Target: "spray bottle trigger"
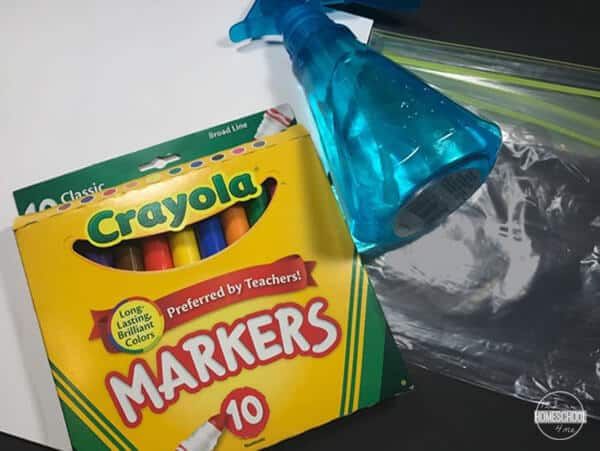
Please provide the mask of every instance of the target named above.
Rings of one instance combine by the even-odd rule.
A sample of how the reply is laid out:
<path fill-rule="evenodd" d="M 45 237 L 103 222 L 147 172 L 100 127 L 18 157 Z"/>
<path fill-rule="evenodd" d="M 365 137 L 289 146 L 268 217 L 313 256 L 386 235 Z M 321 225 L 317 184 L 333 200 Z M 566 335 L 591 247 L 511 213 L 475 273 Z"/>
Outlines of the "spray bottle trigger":
<path fill-rule="evenodd" d="M 274 20 L 262 17 L 256 19 L 247 17 L 246 19 L 231 26 L 229 32 L 229 37 L 232 42 L 237 43 L 249 39 L 258 39 L 266 35 L 275 35 L 280 34 Z"/>

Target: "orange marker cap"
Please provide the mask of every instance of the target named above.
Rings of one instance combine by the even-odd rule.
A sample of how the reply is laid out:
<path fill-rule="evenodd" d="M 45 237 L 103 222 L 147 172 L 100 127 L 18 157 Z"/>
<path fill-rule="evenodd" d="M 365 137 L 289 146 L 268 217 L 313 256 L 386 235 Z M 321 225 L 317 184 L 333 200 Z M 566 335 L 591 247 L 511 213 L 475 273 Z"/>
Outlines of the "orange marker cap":
<path fill-rule="evenodd" d="M 227 244 L 230 245 L 246 233 L 249 229 L 249 224 L 244 207 L 240 204 L 228 208 L 221 213 L 221 221 Z"/>

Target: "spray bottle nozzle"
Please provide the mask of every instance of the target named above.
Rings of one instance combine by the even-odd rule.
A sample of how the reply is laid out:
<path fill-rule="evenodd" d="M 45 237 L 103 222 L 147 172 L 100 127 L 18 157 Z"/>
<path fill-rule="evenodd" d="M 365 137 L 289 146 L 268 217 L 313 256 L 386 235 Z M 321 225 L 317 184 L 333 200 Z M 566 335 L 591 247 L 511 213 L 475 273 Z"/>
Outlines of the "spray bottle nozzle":
<path fill-rule="evenodd" d="M 232 42 L 240 42 L 247 39 L 257 39 L 267 35 L 274 35 L 281 34 L 279 23 L 281 16 L 291 8 L 300 5 L 312 5 L 317 8 L 335 4 L 343 4 L 354 3 L 376 8 L 390 10 L 412 10 L 420 7 L 420 0 L 306 0 L 256 0 L 244 20 L 233 25 L 229 31 L 229 35 Z"/>

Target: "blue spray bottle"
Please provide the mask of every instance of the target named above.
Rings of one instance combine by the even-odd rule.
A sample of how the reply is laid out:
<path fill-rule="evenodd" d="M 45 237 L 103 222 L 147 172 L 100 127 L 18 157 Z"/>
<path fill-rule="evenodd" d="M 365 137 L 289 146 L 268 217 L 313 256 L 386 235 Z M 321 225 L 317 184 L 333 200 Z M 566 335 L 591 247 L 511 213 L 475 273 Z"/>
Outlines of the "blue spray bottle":
<path fill-rule="evenodd" d="M 359 252 L 374 255 L 410 242 L 432 229 L 473 194 L 491 171 L 501 144 L 501 132 L 497 125 L 481 118 L 447 98 L 410 72 L 359 42 L 348 28 L 333 22 L 323 11 L 323 4 L 340 3 L 340 0 L 256 0 L 246 18 L 230 28 L 230 38 L 234 42 L 282 33 L 285 47 L 290 56 L 295 74 L 303 87 L 317 125 L 336 194 Z M 381 7 L 397 8 L 408 3 L 379 0 L 364 0 L 357 3 Z"/>

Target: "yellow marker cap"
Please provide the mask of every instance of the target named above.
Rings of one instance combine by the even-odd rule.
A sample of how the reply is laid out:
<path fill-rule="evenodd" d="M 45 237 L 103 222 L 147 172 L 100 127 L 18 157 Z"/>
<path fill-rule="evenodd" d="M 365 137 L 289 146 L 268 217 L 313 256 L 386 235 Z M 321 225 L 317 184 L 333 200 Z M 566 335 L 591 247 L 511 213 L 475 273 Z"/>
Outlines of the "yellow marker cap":
<path fill-rule="evenodd" d="M 191 263 L 199 261 L 201 258 L 195 234 L 191 226 L 189 226 L 179 232 L 173 232 L 168 234 L 169 243 L 175 267 L 185 266 Z"/>

